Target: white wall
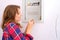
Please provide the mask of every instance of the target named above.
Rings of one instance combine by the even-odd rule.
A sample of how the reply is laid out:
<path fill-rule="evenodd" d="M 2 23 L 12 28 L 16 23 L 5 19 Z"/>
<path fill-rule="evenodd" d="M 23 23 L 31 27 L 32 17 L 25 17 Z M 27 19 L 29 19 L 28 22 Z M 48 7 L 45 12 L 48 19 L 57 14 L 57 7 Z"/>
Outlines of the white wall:
<path fill-rule="evenodd" d="M 35 26 L 33 30 L 34 30 L 33 33 L 34 34 L 36 40 L 57 40 L 57 37 L 58 37 L 58 39 L 60 39 L 60 34 L 59 33 L 60 33 L 60 31 L 59 31 L 59 25 L 56 26 L 56 19 L 58 15 L 60 15 L 60 6 L 59 6 L 60 3 L 59 3 L 60 1 L 59 0 L 43 0 L 43 8 L 44 8 L 44 12 L 43 13 L 44 13 L 44 23 L 39 23 L 35 25 Z M 58 32 L 57 37 L 56 37 L 56 31 Z M 57 23 L 60 23 L 60 21 L 57 20 L 58 22 Z M 58 27 L 58 29 L 56 30 L 56 27 Z M 34 31 L 36 31 L 34 32 Z M 60 20 L 60 19 L 59 20 Z"/>
<path fill-rule="evenodd" d="M 60 16 L 59 15 L 60 15 L 60 0 L 42 0 L 42 8 L 43 8 L 43 10 L 42 13 L 44 13 L 44 22 L 43 23 L 35 23 L 35 24 L 32 30 L 32 35 L 34 36 L 34 40 L 57 40 L 57 39 L 60 40 Z M 23 10 L 23 14 L 25 11 L 24 11 L 24 7 L 23 6 L 24 6 L 24 3 L 21 2 L 25 2 L 20 0 L 14 0 L 14 1 L 13 0 L 9 0 L 9 1 L 5 0 L 4 1 L 1 0 L 0 2 L 0 18 L 1 18 L 2 15 L 1 15 L 3 11 L 3 9 L 5 7 L 6 4 L 18 4 L 18 5 L 21 5 L 23 8 L 22 10 Z M 0 19 L 0 22 L 1 22 L 1 19 Z M 56 32 L 57 32 L 57 35 L 56 35 Z M 22 3 L 23 5 L 21 5 Z M 57 18 L 57 21 L 56 21 Z M 19 4 L 19 3 L 21 3 Z M 1 34 L 0 35 L 1 35 Z M 1 37 L 1 36 L 0 37 Z"/>

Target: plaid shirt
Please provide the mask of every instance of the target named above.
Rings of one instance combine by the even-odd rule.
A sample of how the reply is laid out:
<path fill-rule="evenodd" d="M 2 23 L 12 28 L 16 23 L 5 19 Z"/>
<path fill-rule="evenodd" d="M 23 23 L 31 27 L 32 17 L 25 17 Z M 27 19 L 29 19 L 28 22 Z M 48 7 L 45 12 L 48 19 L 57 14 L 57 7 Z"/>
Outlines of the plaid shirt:
<path fill-rule="evenodd" d="M 4 28 L 2 40 L 33 40 L 33 37 L 29 34 L 24 35 L 21 31 L 19 27 L 17 27 L 19 26 L 14 23 L 12 22 L 10 23 Z"/>

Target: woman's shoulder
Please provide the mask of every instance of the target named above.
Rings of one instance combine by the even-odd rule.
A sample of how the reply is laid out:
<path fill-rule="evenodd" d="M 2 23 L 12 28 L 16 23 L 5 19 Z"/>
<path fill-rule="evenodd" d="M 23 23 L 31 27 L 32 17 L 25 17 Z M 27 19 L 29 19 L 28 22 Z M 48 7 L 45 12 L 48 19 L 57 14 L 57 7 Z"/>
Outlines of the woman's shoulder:
<path fill-rule="evenodd" d="M 9 27 L 13 27 L 17 24 L 13 22 L 10 22 L 9 24 L 8 22 L 6 26 Z"/>
<path fill-rule="evenodd" d="M 13 22 L 12 22 L 5 24 L 4 32 L 5 31 L 9 31 L 7 30 L 15 26 L 16 24 Z"/>
<path fill-rule="evenodd" d="M 18 25 L 15 24 L 17 23 L 11 22 L 9 23 L 8 23 L 6 27 L 4 28 L 8 30 L 11 29 L 15 29 L 19 28 Z"/>

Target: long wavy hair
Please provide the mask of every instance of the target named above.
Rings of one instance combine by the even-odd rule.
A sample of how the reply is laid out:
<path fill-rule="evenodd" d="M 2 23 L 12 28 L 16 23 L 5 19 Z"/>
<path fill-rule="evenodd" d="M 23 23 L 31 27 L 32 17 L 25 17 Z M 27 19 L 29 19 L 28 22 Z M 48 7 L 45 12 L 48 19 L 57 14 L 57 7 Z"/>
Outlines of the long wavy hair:
<path fill-rule="evenodd" d="M 18 7 L 20 10 L 20 6 L 14 5 L 8 5 L 5 9 L 3 13 L 3 17 L 2 24 L 2 29 L 4 29 L 6 24 L 10 22 L 15 22 L 15 17 L 16 13 L 19 14 L 18 11 Z M 19 23 L 18 25 L 20 25 Z"/>

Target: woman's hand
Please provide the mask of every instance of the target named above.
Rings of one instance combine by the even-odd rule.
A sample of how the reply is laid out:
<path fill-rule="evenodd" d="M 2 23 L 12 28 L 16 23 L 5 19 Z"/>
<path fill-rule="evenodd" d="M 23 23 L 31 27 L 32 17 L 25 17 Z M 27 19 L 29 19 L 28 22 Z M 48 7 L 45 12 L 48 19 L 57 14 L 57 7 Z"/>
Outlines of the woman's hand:
<path fill-rule="evenodd" d="M 31 28 L 34 24 L 34 20 L 33 19 L 28 21 L 28 26 L 31 26 Z"/>
<path fill-rule="evenodd" d="M 29 19 L 28 24 L 25 31 L 26 34 L 30 33 L 31 30 L 33 25 L 34 25 L 34 20 L 32 20 L 34 19 L 30 20 Z"/>

